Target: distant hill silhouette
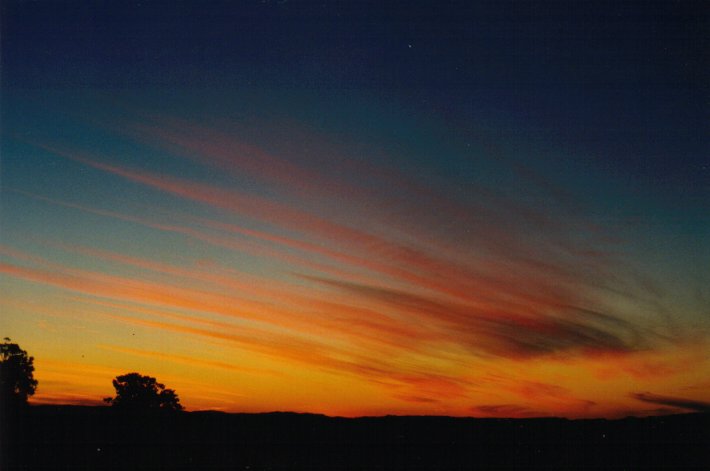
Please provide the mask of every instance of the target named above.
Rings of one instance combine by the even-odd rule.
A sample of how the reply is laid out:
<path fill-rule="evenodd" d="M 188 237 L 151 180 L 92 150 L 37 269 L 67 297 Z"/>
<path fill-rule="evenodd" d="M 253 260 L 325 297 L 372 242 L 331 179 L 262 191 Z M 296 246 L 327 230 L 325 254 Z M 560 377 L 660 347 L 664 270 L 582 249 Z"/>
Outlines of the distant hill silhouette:
<path fill-rule="evenodd" d="M 148 412 L 122 411 L 108 407 L 54 406 L 30 406 L 11 434 L 13 441 L 2 443 L 5 469 L 291 469 L 380 469 L 384 470 L 443 469 L 707 469 L 710 462 L 710 414 L 695 414 L 615 420 L 517 419 L 481 419 L 438 417 L 414 417 L 334 418 L 321 415 L 288 413 L 250 414 L 231 414 L 209 411 L 164 414 L 159 411 Z"/>

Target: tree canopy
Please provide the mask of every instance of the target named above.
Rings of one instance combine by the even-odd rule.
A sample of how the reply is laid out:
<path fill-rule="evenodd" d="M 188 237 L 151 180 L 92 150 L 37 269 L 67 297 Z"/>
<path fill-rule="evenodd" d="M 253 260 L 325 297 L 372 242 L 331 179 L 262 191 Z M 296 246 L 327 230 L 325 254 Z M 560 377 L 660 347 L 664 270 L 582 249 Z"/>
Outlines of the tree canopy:
<path fill-rule="evenodd" d="M 4 343 L 0 344 L 0 403 L 8 405 L 13 404 L 26 404 L 29 397 L 34 394 L 38 383 L 34 378 L 33 374 L 34 370 L 33 362 L 34 358 L 30 356 L 15 343 L 11 343 L 11 338 L 4 337 Z"/>
<path fill-rule="evenodd" d="M 116 397 L 105 397 L 104 401 L 117 408 L 124 409 L 142 410 L 146 409 L 157 410 L 179 411 L 183 409 L 178 397 L 174 390 L 165 388 L 165 385 L 157 382 L 156 378 L 146 376 L 133 372 L 116 377 L 112 382 L 116 392 Z"/>

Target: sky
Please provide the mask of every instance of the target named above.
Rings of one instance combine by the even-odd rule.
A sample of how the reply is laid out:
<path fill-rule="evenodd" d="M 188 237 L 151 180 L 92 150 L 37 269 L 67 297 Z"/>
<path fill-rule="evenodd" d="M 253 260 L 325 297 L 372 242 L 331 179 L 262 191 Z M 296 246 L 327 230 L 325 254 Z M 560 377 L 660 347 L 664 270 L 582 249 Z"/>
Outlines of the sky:
<path fill-rule="evenodd" d="M 211 409 L 235 412 L 293 411 L 345 416 L 400 414 L 488 417 L 622 417 L 710 410 L 710 164 L 707 134 L 707 13 L 698 2 L 261 2 L 1 2 L 0 331 L 34 356 L 38 388 L 32 404 L 98 404 L 113 393 L 112 378 L 133 371 L 152 376 L 176 391 L 187 410 Z"/>

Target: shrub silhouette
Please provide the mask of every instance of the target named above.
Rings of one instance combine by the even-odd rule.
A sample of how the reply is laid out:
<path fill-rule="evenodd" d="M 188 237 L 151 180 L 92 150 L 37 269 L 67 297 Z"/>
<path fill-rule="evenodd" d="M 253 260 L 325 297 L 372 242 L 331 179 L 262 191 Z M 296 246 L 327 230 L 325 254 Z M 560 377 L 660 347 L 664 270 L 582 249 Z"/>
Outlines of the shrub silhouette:
<path fill-rule="evenodd" d="M 34 358 L 27 355 L 27 352 L 21 349 L 17 343 L 11 343 L 10 339 L 5 336 L 3 344 L 0 344 L 0 404 L 7 406 L 25 405 L 29 397 L 34 394 L 38 383 L 33 376 L 34 367 L 33 362 Z"/>
<path fill-rule="evenodd" d="M 112 382 L 116 392 L 116 397 L 105 397 L 104 401 L 119 409 L 134 410 L 156 410 L 181 411 L 183 408 L 175 391 L 171 389 L 165 389 L 164 385 L 157 382 L 156 378 L 140 375 L 139 373 L 133 372 L 116 377 Z"/>

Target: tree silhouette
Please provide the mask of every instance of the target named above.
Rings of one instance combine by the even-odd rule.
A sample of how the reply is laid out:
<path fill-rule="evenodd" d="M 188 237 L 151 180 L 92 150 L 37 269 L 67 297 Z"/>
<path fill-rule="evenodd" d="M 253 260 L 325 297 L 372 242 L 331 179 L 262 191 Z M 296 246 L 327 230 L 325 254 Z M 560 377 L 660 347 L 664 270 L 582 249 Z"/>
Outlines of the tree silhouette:
<path fill-rule="evenodd" d="M 4 337 L 4 344 L 0 344 L 0 402 L 3 406 L 18 405 L 25 405 L 29 397 L 33 395 L 36 389 L 38 382 L 34 379 L 33 374 L 34 369 L 33 362 L 34 358 L 27 355 L 27 352 L 21 349 L 17 343 L 11 343 L 10 338 Z"/>
<path fill-rule="evenodd" d="M 116 397 L 105 397 L 104 401 L 119 409 L 142 410 L 158 410 L 179 411 L 183 409 L 178 397 L 174 390 L 165 388 L 163 384 L 157 382 L 156 378 L 140 375 L 139 373 L 133 372 L 116 377 L 112 382 L 116 392 Z"/>

